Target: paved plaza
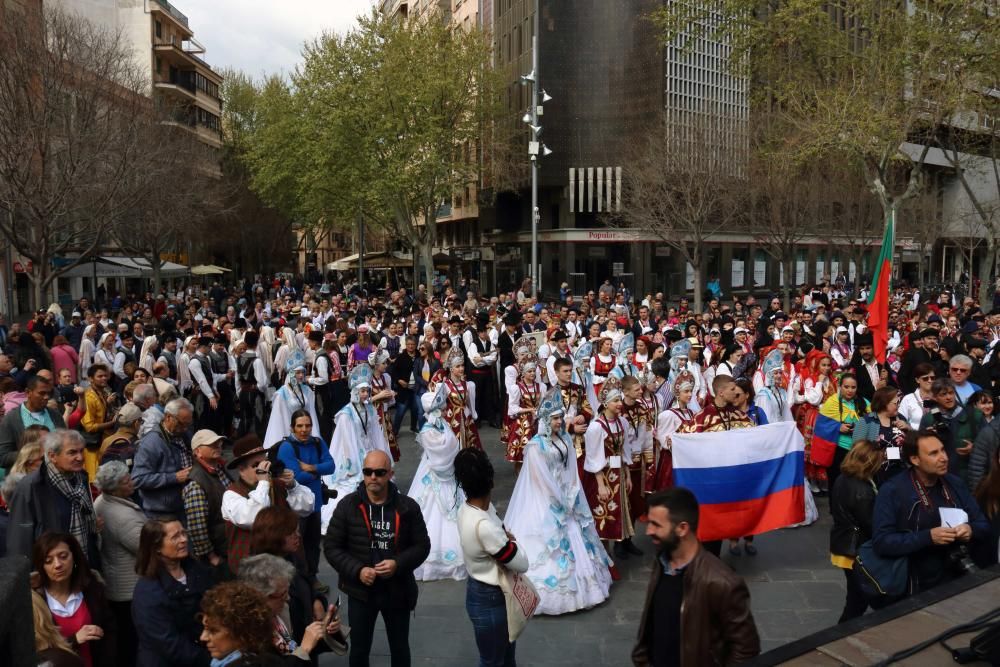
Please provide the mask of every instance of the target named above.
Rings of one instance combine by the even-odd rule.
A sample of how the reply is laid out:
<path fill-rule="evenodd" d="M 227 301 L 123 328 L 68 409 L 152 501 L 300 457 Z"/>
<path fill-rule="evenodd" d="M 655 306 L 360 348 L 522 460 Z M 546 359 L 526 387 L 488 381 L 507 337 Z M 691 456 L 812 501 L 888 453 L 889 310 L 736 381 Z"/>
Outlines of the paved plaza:
<path fill-rule="evenodd" d="M 754 540 L 760 551 L 756 557 L 723 555 L 723 559 L 747 580 L 751 591 L 752 609 L 762 641 L 762 649 L 766 651 L 836 623 L 844 601 L 844 575 L 829 563 L 828 538 L 831 521 L 826 498 L 818 499 L 821 520 L 806 528 L 788 529 L 760 536 Z M 597 608 L 558 617 L 535 617 L 517 643 L 518 665 L 531 666 L 561 665 L 627 667 L 641 612 L 654 548 L 644 534 L 635 541 L 646 555 L 618 563 L 623 579 L 613 584 L 610 599 Z M 471 667 L 479 661 L 471 626 L 464 608 L 465 582 L 440 581 L 420 584 L 420 599 L 411 621 L 410 640 L 414 665 L 433 665 L 439 667 Z M 514 484 L 513 467 L 504 461 L 496 429 L 484 428 L 481 436 L 497 472 L 494 502 L 502 517 Z M 396 482 L 407 492 L 421 452 L 405 423 L 399 438 L 403 456 L 397 467 Z M 375 636 L 371 666 L 386 667 L 390 664 L 381 620 Z M 335 588 L 337 574 L 323 561 L 321 577 Z M 347 660 L 324 655 L 321 665 L 345 665 Z"/>

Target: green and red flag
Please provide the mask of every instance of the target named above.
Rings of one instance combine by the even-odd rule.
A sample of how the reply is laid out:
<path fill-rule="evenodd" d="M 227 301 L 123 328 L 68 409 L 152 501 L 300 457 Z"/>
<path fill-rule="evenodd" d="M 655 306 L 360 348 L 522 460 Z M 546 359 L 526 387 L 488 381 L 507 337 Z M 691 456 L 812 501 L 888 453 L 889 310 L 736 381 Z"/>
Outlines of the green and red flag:
<path fill-rule="evenodd" d="M 895 243 L 895 212 L 891 211 L 886 224 L 880 254 L 876 263 L 868 301 L 868 318 L 867 325 L 872 334 L 874 341 L 874 350 L 876 357 L 880 363 L 885 363 L 889 333 L 889 319 L 890 281 L 892 273 L 892 261 Z"/>

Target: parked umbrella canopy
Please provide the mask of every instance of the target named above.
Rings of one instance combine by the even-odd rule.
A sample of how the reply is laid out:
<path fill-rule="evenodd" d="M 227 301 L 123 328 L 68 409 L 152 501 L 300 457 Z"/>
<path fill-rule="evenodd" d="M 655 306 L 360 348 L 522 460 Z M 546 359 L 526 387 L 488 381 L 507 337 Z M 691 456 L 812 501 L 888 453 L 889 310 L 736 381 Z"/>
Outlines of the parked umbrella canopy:
<path fill-rule="evenodd" d="M 190 273 L 193 275 L 221 275 L 232 270 L 214 265 L 199 265 L 191 268 Z"/>

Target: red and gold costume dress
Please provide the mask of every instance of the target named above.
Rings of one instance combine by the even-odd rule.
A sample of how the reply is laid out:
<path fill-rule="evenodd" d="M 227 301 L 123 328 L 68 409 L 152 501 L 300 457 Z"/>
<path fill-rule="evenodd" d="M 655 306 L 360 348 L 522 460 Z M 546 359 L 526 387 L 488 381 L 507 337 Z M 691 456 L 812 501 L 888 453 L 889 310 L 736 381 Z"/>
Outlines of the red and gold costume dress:
<path fill-rule="evenodd" d="M 656 424 L 656 416 L 646 404 L 641 401 L 637 401 L 631 405 L 623 402 L 622 417 L 627 425 L 626 436 L 633 444 L 631 460 L 627 462 L 632 484 L 629 501 L 633 521 L 646 512 L 644 495 L 646 487 L 646 479 L 653 476 L 654 464 L 653 435 Z"/>
<path fill-rule="evenodd" d="M 621 417 L 610 420 L 602 415 L 591 422 L 585 435 L 586 449 L 583 475 L 581 480 L 588 503 L 591 509 L 599 537 L 604 540 L 619 541 L 630 538 L 635 534 L 629 506 L 629 497 L 622 469 L 626 457 L 625 442 L 626 422 Z M 602 471 L 611 493 L 605 502 L 599 499 L 597 476 Z"/>
<path fill-rule="evenodd" d="M 537 413 L 543 394 L 541 385 L 536 382 L 531 385 L 527 385 L 523 382 L 518 382 L 509 396 L 507 414 L 509 418 L 506 442 L 506 460 L 513 463 L 523 463 L 523 452 L 525 446 L 537 432 Z M 529 409 L 529 412 L 517 412 L 521 409 Z"/>
<path fill-rule="evenodd" d="M 396 435 L 393 428 L 392 419 L 393 415 L 390 409 L 395 403 L 394 399 L 373 401 L 379 423 L 385 435 L 394 462 L 398 462 L 400 458 L 400 452 Z M 386 389 L 392 389 L 388 374 L 377 375 L 373 374 L 371 381 L 371 395 L 374 395 Z"/>
<path fill-rule="evenodd" d="M 482 449 L 479 433 L 475 423 L 476 419 L 474 400 L 474 389 L 471 382 L 465 381 L 458 383 L 450 378 L 443 380 L 448 392 L 448 399 L 441 414 L 459 441 L 463 449 L 471 447 Z"/>

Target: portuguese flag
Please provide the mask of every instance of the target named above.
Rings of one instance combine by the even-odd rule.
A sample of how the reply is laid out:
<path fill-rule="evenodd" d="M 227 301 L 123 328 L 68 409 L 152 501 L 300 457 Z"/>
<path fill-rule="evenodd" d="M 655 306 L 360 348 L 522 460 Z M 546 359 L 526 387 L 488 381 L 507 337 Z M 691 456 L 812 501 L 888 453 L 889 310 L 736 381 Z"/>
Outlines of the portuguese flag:
<path fill-rule="evenodd" d="M 867 325 L 873 336 L 875 356 L 880 363 L 885 363 L 889 329 L 890 280 L 892 273 L 892 261 L 895 243 L 895 211 L 891 211 L 886 224 L 880 254 L 876 263 L 868 301 L 868 316 Z"/>

